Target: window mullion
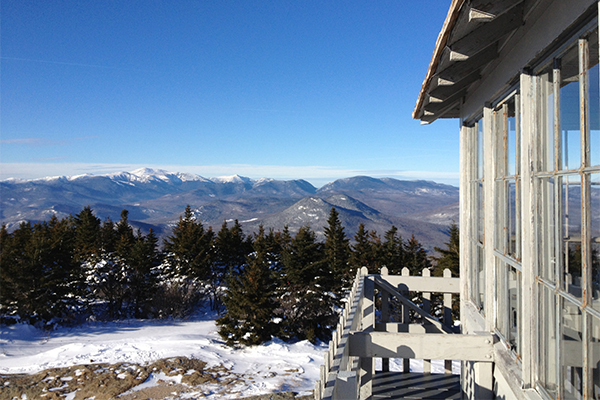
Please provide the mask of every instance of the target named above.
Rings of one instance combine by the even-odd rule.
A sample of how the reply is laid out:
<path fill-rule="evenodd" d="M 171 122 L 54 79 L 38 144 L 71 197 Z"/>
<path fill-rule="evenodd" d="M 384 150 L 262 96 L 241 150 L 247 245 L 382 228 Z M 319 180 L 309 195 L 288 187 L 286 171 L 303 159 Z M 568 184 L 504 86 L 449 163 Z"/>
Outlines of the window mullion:
<path fill-rule="evenodd" d="M 581 142 L 581 168 L 580 172 L 582 192 L 581 196 L 582 238 L 582 303 L 583 363 L 583 390 L 584 398 L 591 398 L 592 390 L 592 379 L 588 375 L 593 372 L 588 366 L 588 357 L 592 354 L 589 350 L 592 336 L 591 321 L 584 309 L 590 304 L 591 296 L 591 272 L 592 264 L 591 249 L 590 176 L 584 169 L 590 165 L 590 150 L 589 88 L 588 68 L 589 64 L 589 43 L 587 39 L 579 39 L 579 62 L 580 108 Z"/>

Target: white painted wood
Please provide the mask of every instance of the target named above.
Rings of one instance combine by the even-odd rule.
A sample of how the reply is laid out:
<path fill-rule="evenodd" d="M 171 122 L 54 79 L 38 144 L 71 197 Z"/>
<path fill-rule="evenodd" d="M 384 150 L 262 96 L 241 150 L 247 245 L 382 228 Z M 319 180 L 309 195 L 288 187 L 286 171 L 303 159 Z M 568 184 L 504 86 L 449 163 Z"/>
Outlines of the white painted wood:
<path fill-rule="evenodd" d="M 459 223 L 460 229 L 459 234 L 460 238 L 459 243 L 460 253 L 460 283 L 459 288 L 460 305 L 461 327 L 465 327 L 465 315 L 464 308 L 469 296 L 469 279 L 466 278 L 470 275 L 469 269 L 472 264 L 472 260 L 470 248 L 472 224 L 472 220 L 471 205 L 472 199 L 470 195 L 470 181 L 472 174 L 472 168 L 473 150 L 471 144 L 471 138 L 474 128 L 462 125 L 460 131 L 460 155 L 459 159 L 460 171 L 459 206 L 460 210 L 459 219 Z"/>
<path fill-rule="evenodd" d="M 372 276 L 366 276 L 364 279 L 364 294 L 362 299 L 363 301 L 361 310 L 362 318 L 362 332 L 369 333 L 373 332 L 375 328 L 375 311 L 374 292 L 375 286 Z M 359 387 L 360 399 L 362 400 L 371 398 L 372 394 L 372 380 L 374 372 L 374 361 L 372 357 L 365 357 L 360 357 Z"/>
<path fill-rule="evenodd" d="M 446 333 L 452 333 L 451 330 L 446 327 L 439 321 L 428 313 L 423 310 L 408 299 L 399 292 L 392 286 L 388 283 L 382 280 L 380 277 L 376 276 L 374 279 L 378 287 L 389 292 L 389 293 L 397 298 L 405 306 L 419 314 L 419 315 L 442 331 Z"/>
<path fill-rule="evenodd" d="M 439 359 L 468 360 L 492 363 L 494 359 L 493 342 L 493 334 L 469 335 L 452 335 L 419 333 L 355 332 L 350 335 L 349 340 L 350 352 L 351 356 L 367 357 L 407 358 L 420 359 Z"/>
<path fill-rule="evenodd" d="M 584 12 L 590 7 L 597 3 L 597 0 L 579 0 L 575 1 L 555 0 L 542 0 L 528 17 L 524 25 L 520 27 L 503 48 L 500 54 L 500 60 L 491 68 L 486 69 L 485 74 L 478 86 L 472 90 L 465 100 L 461 112 L 461 118 L 468 121 L 480 113 L 484 104 L 506 88 L 507 84 L 517 78 L 520 70 L 529 64 L 531 60 L 539 54 L 541 50 L 547 47 Z M 524 36 L 528 40 L 523 40 Z"/>
<path fill-rule="evenodd" d="M 494 386 L 493 371 L 493 364 L 486 362 L 474 362 L 475 376 L 475 400 L 491 400 L 495 399 L 494 391 L 493 390 Z"/>
<path fill-rule="evenodd" d="M 426 279 L 421 276 L 404 276 L 391 275 L 387 276 L 381 276 L 380 279 L 387 282 L 401 291 L 408 290 L 418 292 L 447 293 L 460 293 L 460 286 L 461 282 L 459 277 L 452 278 L 444 277 L 430 277 Z"/>
<path fill-rule="evenodd" d="M 537 346 L 537 326 L 535 322 L 535 313 L 537 309 L 537 304 L 534 291 L 537 261 L 536 256 L 537 252 L 535 219 L 536 193 L 534 172 L 537 148 L 536 138 L 537 124 L 543 122 L 538 120 L 537 108 L 540 101 L 535 78 L 526 74 L 521 74 L 520 80 L 521 100 L 521 166 L 521 223 L 522 229 L 521 242 L 522 284 L 522 304 L 521 333 L 522 373 L 523 387 L 528 388 L 534 385 L 533 369 L 535 365 L 535 350 Z"/>
<path fill-rule="evenodd" d="M 484 299 L 484 313 L 486 324 L 485 330 L 491 332 L 494 328 L 496 304 L 496 299 L 494 294 L 495 286 L 495 258 L 493 253 L 494 245 L 494 232 L 496 225 L 496 202 L 497 196 L 495 190 L 495 157 L 497 154 L 496 148 L 497 142 L 494 136 L 494 128 L 495 112 L 489 107 L 484 107 L 483 122 L 484 182 L 484 268 L 485 272 Z"/>
<path fill-rule="evenodd" d="M 350 371 L 344 371 L 337 374 L 335 387 L 333 393 L 333 399 L 358 399 L 358 392 L 357 394 L 358 387 L 358 381 L 356 372 Z"/>

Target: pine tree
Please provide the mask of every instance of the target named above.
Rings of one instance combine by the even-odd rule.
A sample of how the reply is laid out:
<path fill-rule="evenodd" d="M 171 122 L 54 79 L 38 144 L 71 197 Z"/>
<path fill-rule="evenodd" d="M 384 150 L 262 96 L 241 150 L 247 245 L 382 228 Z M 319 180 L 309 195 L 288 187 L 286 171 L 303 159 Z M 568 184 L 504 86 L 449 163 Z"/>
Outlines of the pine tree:
<path fill-rule="evenodd" d="M 354 244 L 352 248 L 351 262 L 354 268 L 358 268 L 367 267 L 371 273 L 375 271 L 378 264 L 377 255 L 378 248 L 374 239 L 377 239 L 376 233 L 367 231 L 363 223 L 360 223 L 357 231 L 354 237 Z"/>
<path fill-rule="evenodd" d="M 109 320 L 127 316 L 127 304 L 131 287 L 132 270 L 130 264 L 131 253 L 135 238 L 133 231 L 128 220 L 128 211 L 124 209 L 121 213 L 121 218 L 116 225 L 109 219 L 105 221 L 100 231 L 101 245 L 101 257 L 91 259 L 83 263 L 87 286 L 92 296 L 92 301 L 97 300 L 104 302 Z"/>
<path fill-rule="evenodd" d="M 90 260 L 92 257 L 99 258 L 101 254 L 101 246 L 102 242 L 101 233 L 101 226 L 100 219 L 94 215 L 92 209 L 87 205 L 83 210 L 74 217 L 73 220 L 75 227 L 75 240 L 74 244 L 75 248 L 75 259 L 80 262 Z"/>
<path fill-rule="evenodd" d="M 159 263 L 159 256 L 157 250 L 157 245 L 158 239 L 151 228 L 149 234 L 145 236 L 138 230 L 135 238 L 135 242 L 131 250 L 129 262 L 131 270 L 129 292 L 128 296 L 131 310 L 136 318 L 145 318 L 151 315 L 151 305 L 152 297 L 155 292 L 158 283 L 155 276 L 152 271 Z"/>
<path fill-rule="evenodd" d="M 344 229 L 340 221 L 338 212 L 332 206 L 328 222 L 328 226 L 324 228 L 325 242 L 324 246 L 325 256 L 325 260 L 330 281 L 327 286 L 331 288 L 339 297 L 342 293 L 342 290 L 350 286 L 353 280 L 356 270 L 351 268 L 350 263 L 350 251 L 349 240 L 346 236 Z"/>
<path fill-rule="evenodd" d="M 295 337 L 301 340 L 307 339 L 314 343 L 318 340 L 327 340 L 331 332 L 331 326 L 335 319 L 333 295 L 324 286 L 327 278 L 324 252 L 321 244 L 316 241 L 315 233 L 308 227 L 301 227 L 289 247 L 282 255 L 285 276 L 283 287 L 284 293 L 280 300 L 279 314 L 283 317 L 280 336 L 287 339 Z"/>
<path fill-rule="evenodd" d="M 0 260 L 0 267 L 2 283 L 2 313 L 5 319 L 22 320 L 45 327 L 50 323 L 71 320 L 74 316 L 69 308 L 73 303 L 73 286 L 71 282 L 73 275 L 72 253 L 73 233 L 68 221 L 52 217 L 49 223 L 45 222 L 37 223 L 32 226 L 29 222 L 23 223 L 10 236 L 4 228 L 2 235 L 2 256 Z"/>
<path fill-rule="evenodd" d="M 100 231 L 100 244 L 101 254 L 110 254 L 114 253 L 117 245 L 118 237 L 114 222 L 108 217 L 102 224 Z"/>
<path fill-rule="evenodd" d="M 410 271 L 410 275 L 421 275 L 423 269 L 427 268 L 431 268 L 431 263 L 428 258 L 426 250 L 422 246 L 413 234 L 410 239 L 407 243 L 405 249 L 405 257 L 404 264 Z"/>
<path fill-rule="evenodd" d="M 405 255 L 404 252 L 404 245 L 401 237 L 397 234 L 398 230 L 394 225 L 386 233 L 384 237 L 384 242 L 382 246 L 382 264 L 387 267 L 390 275 L 400 275 L 401 271 L 404 266 L 403 264 Z"/>
<path fill-rule="evenodd" d="M 1 225 L 0 232 L 0 323 L 7 323 L 10 319 L 14 317 L 13 313 L 14 307 L 14 284 L 11 280 L 12 272 L 13 274 L 12 262 L 12 235 L 8 233 L 5 223 Z"/>
<path fill-rule="evenodd" d="M 54 320 L 63 324 L 76 322 L 79 315 L 84 312 L 85 301 L 82 297 L 84 293 L 84 278 L 79 263 L 75 261 L 74 253 L 75 249 L 76 228 L 71 217 L 59 220 L 54 214 L 48 222 L 48 228 L 50 252 L 49 257 L 51 267 L 50 272 L 48 289 L 55 299 L 51 312 Z"/>
<path fill-rule="evenodd" d="M 205 231 L 201 222 L 197 221 L 189 205 L 188 205 L 174 228 L 171 235 L 164 241 L 164 250 L 173 272 L 174 276 L 201 281 L 209 280 L 210 276 L 211 265 L 213 260 L 213 239 L 214 235 L 212 230 Z"/>
<path fill-rule="evenodd" d="M 451 272 L 453 277 L 458 277 L 460 274 L 460 236 L 459 229 L 456 223 L 452 222 L 448 229 L 449 237 L 449 241 L 445 243 L 446 248 L 433 247 L 435 248 L 433 249 L 441 255 L 438 257 L 432 257 L 437 263 L 433 272 L 433 276 L 443 276 L 444 269 L 448 268 Z M 452 312 L 454 321 L 460 319 L 460 303 L 458 295 L 452 295 Z M 437 308 L 441 309 L 444 305 L 440 304 Z M 438 301 L 441 303 L 442 299 Z"/>
<path fill-rule="evenodd" d="M 437 263 L 433 273 L 434 276 L 443 276 L 443 270 L 447 268 L 451 271 L 453 277 L 458 277 L 460 272 L 460 244 L 459 242 L 460 238 L 459 229 L 456 223 L 454 222 L 448 227 L 449 241 L 445 243 L 446 248 L 433 247 L 435 251 L 441 255 L 438 257 L 432 257 Z"/>
<path fill-rule="evenodd" d="M 132 248 L 135 242 L 135 238 L 133 230 L 129 223 L 128 216 L 129 212 L 127 210 L 123 209 L 121 213 L 121 218 L 116 225 L 116 238 L 115 251 L 116 255 L 126 262 L 128 261 L 131 253 Z"/>
<path fill-rule="evenodd" d="M 272 320 L 275 307 L 275 283 L 272 278 L 269 262 L 268 244 L 264 234 L 264 230 L 261 225 L 259 232 L 254 240 L 254 253 L 248 257 L 248 263 L 245 269 L 239 274 L 231 273 L 229 279 L 229 283 L 224 300 L 227 310 L 225 315 L 216 321 L 219 328 L 219 334 L 226 340 L 228 345 L 256 345 L 270 339 L 273 331 L 273 325 Z"/>

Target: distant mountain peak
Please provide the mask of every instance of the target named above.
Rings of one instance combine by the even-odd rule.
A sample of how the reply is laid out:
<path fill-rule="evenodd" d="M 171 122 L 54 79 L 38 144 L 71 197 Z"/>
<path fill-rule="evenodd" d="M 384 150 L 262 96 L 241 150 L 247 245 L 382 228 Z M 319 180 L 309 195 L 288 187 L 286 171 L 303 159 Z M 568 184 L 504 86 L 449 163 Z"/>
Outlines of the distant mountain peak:
<path fill-rule="evenodd" d="M 214 182 L 223 183 L 252 183 L 252 179 L 235 174 L 236 175 L 226 176 L 217 177 L 210 179 Z"/>

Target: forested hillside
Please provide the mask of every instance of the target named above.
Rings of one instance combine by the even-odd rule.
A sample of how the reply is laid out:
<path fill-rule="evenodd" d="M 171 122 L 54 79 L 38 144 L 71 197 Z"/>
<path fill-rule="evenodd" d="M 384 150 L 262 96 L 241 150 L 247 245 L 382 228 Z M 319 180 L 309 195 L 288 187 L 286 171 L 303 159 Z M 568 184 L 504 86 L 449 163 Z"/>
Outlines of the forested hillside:
<path fill-rule="evenodd" d="M 56 325 L 77 324 L 89 319 L 108 320 L 127 318 L 182 318 L 192 313 L 198 304 L 208 302 L 223 313 L 218 322 L 221 334 L 229 344 L 258 344 L 274 336 L 286 339 L 324 340 L 329 337 L 336 310 L 358 267 L 366 266 L 375 274 L 384 264 L 393 273 L 399 273 L 402 267 L 408 267 L 413 274 L 431 266 L 427 253 L 415 238 L 401 238 L 394 226 L 381 236 L 360 226 L 351 244 L 335 208 L 331 208 L 328 220 L 323 222 L 325 241 L 318 241 L 314 231 L 308 226 L 303 227 L 293 236 L 287 228 L 280 231 L 260 229 L 257 234 L 245 235 L 238 221 L 223 224 L 217 230 L 203 225 L 188 205 L 161 247 L 153 230 L 146 234 L 131 227 L 126 209 L 118 221 L 100 220 L 89 206 L 73 216 L 36 223 L 24 222 L 10 234 L 4 225 L 0 232 L 0 317 L 3 324 L 25 322 L 49 329 Z"/>
<path fill-rule="evenodd" d="M 320 241 L 324 240 L 324 226 L 331 207 L 335 207 L 348 235 L 353 237 L 362 223 L 366 229 L 384 233 L 394 224 L 402 236 L 409 237 L 414 234 L 428 251 L 443 243 L 447 237 L 444 231 L 451 222 L 458 220 L 458 188 L 429 181 L 404 181 L 386 178 L 379 179 L 363 176 L 341 179 L 330 183 L 318 189 L 303 180 L 283 181 L 265 178 L 254 180 L 246 177 L 236 176 L 209 179 L 196 175 L 143 168 L 135 171 L 104 175 L 89 175 L 65 177 L 51 177 L 27 181 L 13 180 L 0 181 L 0 220 L 11 233 L 23 221 L 40 222 L 47 220 L 53 215 L 60 219 L 77 214 L 84 206 L 90 206 L 101 220 L 108 218 L 117 221 L 123 208 L 129 211 L 128 220 L 130 225 L 146 234 L 152 229 L 160 241 L 168 236 L 186 205 L 190 205 L 194 215 L 206 225 L 218 227 L 226 220 L 232 223 L 236 218 L 247 234 L 257 234 L 261 225 L 266 229 L 284 230 L 285 225 L 294 235 L 302 226 L 310 226 Z"/>

